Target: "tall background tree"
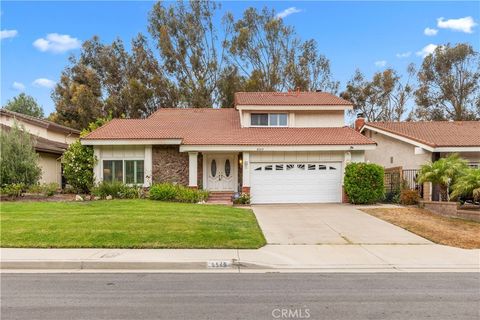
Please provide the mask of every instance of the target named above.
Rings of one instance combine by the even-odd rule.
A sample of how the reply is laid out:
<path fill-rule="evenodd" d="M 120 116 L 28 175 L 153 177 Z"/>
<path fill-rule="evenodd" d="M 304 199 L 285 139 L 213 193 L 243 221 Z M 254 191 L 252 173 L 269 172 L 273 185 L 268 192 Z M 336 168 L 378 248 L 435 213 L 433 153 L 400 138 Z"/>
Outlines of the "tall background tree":
<path fill-rule="evenodd" d="M 449 43 L 445 45 L 437 47 L 433 53 L 425 57 L 418 74 L 419 87 L 415 92 L 417 107 L 415 114 L 418 119 L 429 120 L 469 120 L 480 119 L 480 58 L 479 53 L 475 51 L 471 45 L 467 44 L 458 44 L 452 47 Z"/>
<path fill-rule="evenodd" d="M 149 17 L 149 30 L 155 41 L 156 45 L 159 50 L 161 60 L 166 71 L 173 80 L 177 87 L 179 98 L 180 106 L 195 107 L 211 107 L 218 104 L 219 99 L 218 82 L 223 71 L 225 59 L 225 55 L 218 41 L 218 34 L 214 24 L 214 16 L 220 4 L 209 1 L 192 1 L 188 2 L 180 1 L 166 6 L 163 2 L 159 2 L 154 5 Z"/>
<path fill-rule="evenodd" d="M 64 70 L 52 96 L 56 106 L 56 112 L 49 117 L 53 121 L 79 129 L 87 128 L 88 124 L 97 119 L 110 116 L 117 117 L 142 118 L 147 116 L 160 107 L 171 107 L 176 105 L 176 97 L 171 84 L 164 75 L 162 69 L 147 44 L 145 37 L 140 34 L 132 40 L 132 48 L 130 53 L 126 51 L 122 41 L 117 39 L 110 45 L 102 44 L 97 36 L 83 43 L 81 54 L 78 59 L 70 58 L 70 65 Z"/>
<path fill-rule="evenodd" d="M 333 80 L 330 68 L 330 61 L 323 55 L 319 54 L 317 43 L 312 39 L 302 42 L 293 27 L 285 25 L 283 19 L 277 17 L 275 11 L 265 7 L 260 11 L 252 7 L 245 10 L 242 17 L 236 21 L 232 13 L 229 13 L 224 17 L 224 22 L 231 33 L 224 45 L 229 51 L 229 61 L 235 65 L 244 79 L 244 91 L 272 91 L 301 90 L 306 91 L 321 90 L 335 93 L 338 89 L 338 82 Z"/>
<path fill-rule="evenodd" d="M 20 93 L 19 95 L 10 100 L 8 100 L 4 108 L 8 110 L 39 118 L 44 118 L 44 113 L 42 108 L 33 97 L 24 93 Z"/>
<path fill-rule="evenodd" d="M 357 70 L 352 78 L 347 84 L 345 91 L 341 93 L 341 97 L 352 102 L 354 106 L 353 113 L 362 113 L 367 121 L 399 121 L 403 119 L 407 111 L 407 104 L 412 97 L 414 88 L 411 82 L 416 70 L 412 64 L 407 67 L 407 75 L 406 79 L 402 79 L 398 72 L 391 68 L 385 70 L 374 74 L 371 80 L 367 80 L 360 70 Z"/>

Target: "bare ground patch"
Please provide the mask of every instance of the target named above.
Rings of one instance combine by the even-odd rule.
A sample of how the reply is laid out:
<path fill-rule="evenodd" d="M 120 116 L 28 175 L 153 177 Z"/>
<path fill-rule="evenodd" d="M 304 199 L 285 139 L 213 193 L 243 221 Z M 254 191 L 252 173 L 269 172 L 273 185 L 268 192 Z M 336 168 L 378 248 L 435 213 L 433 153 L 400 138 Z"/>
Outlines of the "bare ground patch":
<path fill-rule="evenodd" d="M 434 242 L 439 244 L 468 249 L 476 249 L 480 248 L 480 223 L 458 219 L 439 216 L 432 213 L 426 210 L 417 208 L 374 208 L 372 209 L 362 209 L 364 212 L 398 226 Z"/>

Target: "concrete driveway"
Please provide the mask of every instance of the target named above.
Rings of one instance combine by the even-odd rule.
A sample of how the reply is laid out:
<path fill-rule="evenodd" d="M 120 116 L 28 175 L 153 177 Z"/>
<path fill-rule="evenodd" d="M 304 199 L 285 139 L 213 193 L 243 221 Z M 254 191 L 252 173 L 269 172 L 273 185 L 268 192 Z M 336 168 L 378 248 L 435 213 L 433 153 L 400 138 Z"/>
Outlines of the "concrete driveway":
<path fill-rule="evenodd" d="M 286 205 L 253 205 L 253 210 L 269 244 L 295 245 L 340 244 L 431 244 L 431 242 L 423 238 L 394 225 L 369 215 L 348 204 L 290 204 Z"/>

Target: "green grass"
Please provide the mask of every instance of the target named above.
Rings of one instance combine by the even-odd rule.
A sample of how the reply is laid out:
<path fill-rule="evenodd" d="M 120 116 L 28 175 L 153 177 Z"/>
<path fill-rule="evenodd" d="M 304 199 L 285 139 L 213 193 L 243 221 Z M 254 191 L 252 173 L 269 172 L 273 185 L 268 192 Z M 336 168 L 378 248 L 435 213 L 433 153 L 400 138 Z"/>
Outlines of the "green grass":
<path fill-rule="evenodd" d="M 265 245 L 265 240 L 252 211 L 224 206 L 159 202 L 148 200 L 112 200 L 110 201 L 73 202 L 2 202 L 1 207 L 1 247 L 34 248 L 258 248 Z"/>

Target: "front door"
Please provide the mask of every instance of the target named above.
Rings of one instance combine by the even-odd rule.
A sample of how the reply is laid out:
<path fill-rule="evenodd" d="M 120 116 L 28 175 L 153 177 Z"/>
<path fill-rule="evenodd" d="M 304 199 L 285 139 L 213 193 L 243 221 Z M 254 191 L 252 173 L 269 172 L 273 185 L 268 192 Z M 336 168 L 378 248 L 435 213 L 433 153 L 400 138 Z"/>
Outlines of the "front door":
<path fill-rule="evenodd" d="M 211 155 L 207 157 L 207 166 L 208 186 L 208 190 L 213 191 L 235 191 L 235 184 L 234 155 Z"/>

